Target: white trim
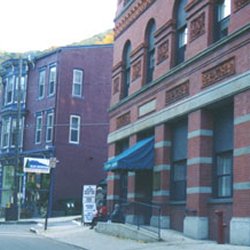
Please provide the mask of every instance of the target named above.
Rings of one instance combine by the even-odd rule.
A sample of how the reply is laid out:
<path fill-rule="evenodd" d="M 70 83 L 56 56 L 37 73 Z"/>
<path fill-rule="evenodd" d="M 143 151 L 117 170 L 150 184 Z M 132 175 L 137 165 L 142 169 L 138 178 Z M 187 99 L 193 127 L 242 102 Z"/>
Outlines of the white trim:
<path fill-rule="evenodd" d="M 210 187 L 202 186 L 204 187 L 200 186 L 196 186 L 198 187 L 188 187 L 187 190 L 187 194 L 211 194 L 212 192 L 212 188 Z"/>
<path fill-rule="evenodd" d="M 44 69 L 40 71 L 39 72 L 39 76 L 38 91 L 38 99 L 43 99 L 45 95 L 45 84 L 46 74 L 46 70 Z M 40 95 L 40 87 L 42 87 L 42 95 Z M 43 75 L 43 79 L 42 77 Z"/>
<path fill-rule="evenodd" d="M 81 121 L 81 117 L 77 115 L 70 115 L 70 119 L 69 134 L 69 143 L 74 144 L 79 144 L 80 140 L 80 135 Z M 76 141 L 72 141 L 71 139 L 72 135 L 72 132 L 73 130 L 77 132 L 77 139 Z M 72 127 L 72 123 L 73 119 L 77 119 L 77 128 Z"/>
<path fill-rule="evenodd" d="M 75 97 L 82 97 L 83 83 L 83 70 L 77 69 L 73 69 L 73 73 L 72 88 L 72 96 Z M 76 92 L 75 90 L 75 86 L 78 85 L 80 86 L 80 91 L 79 95 L 78 93 L 74 93 Z M 77 78 L 76 80 L 76 75 L 77 73 L 81 74 L 79 75 L 80 77 L 80 79 L 79 82 Z"/>
<path fill-rule="evenodd" d="M 171 170 L 171 168 L 170 164 L 162 164 L 158 165 L 155 165 L 153 169 L 154 172 L 158 172 L 166 170 L 167 171 Z"/>
<path fill-rule="evenodd" d="M 42 138 L 42 126 L 43 118 L 41 114 L 40 114 L 36 116 L 36 120 L 35 133 L 35 144 L 41 144 Z M 40 131 L 39 141 L 38 139 L 37 141 L 38 137 L 37 136 Z M 37 121 L 40 120 L 39 122 Z M 41 126 L 38 126 L 39 125 Z"/>
<path fill-rule="evenodd" d="M 154 148 L 170 147 L 171 147 L 171 141 L 161 141 L 156 143 L 155 142 Z"/>
<path fill-rule="evenodd" d="M 48 96 L 50 97 L 54 95 L 55 95 L 56 89 L 56 80 L 57 76 L 56 78 L 57 74 L 56 76 L 57 72 L 57 68 L 56 65 L 54 65 L 50 67 L 49 70 L 49 74 L 48 89 Z M 54 82 L 53 92 L 51 93 L 49 93 L 51 85 L 51 82 Z M 53 74 L 52 75 L 52 70 L 54 70 Z M 50 79 L 52 78 L 53 75 L 54 77 L 54 79 Z"/>
<path fill-rule="evenodd" d="M 195 137 L 206 136 L 210 137 L 213 136 L 213 132 L 212 130 L 200 129 L 198 130 L 196 130 L 188 133 L 188 139 L 194 138 Z"/>
<path fill-rule="evenodd" d="M 54 113 L 52 112 L 48 113 L 47 112 L 46 123 L 46 142 L 52 142 L 53 136 L 54 119 Z M 51 137 L 52 138 L 48 139 L 48 132 L 49 128 L 51 131 Z M 51 123 L 49 126 L 48 122 L 50 117 L 51 117 Z"/>

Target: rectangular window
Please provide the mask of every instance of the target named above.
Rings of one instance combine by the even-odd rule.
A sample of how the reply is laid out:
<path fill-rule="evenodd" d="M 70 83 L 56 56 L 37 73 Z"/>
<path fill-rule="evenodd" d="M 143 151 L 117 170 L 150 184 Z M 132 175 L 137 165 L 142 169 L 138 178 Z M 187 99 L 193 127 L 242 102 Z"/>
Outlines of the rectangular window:
<path fill-rule="evenodd" d="M 17 124 L 16 119 L 12 119 L 11 130 L 11 146 L 14 147 L 15 147 L 15 146 L 17 142 L 17 134 L 16 136 L 17 132 Z"/>
<path fill-rule="evenodd" d="M 35 136 L 35 142 L 36 144 L 40 144 L 41 143 L 42 129 L 42 117 L 43 116 L 39 115 L 36 117 L 36 121 Z"/>
<path fill-rule="evenodd" d="M 73 70 L 73 78 L 72 95 L 75 97 L 80 97 L 82 96 L 82 92 L 83 76 L 83 71 L 81 70 Z"/>
<path fill-rule="evenodd" d="M 11 147 L 15 147 L 18 142 L 19 145 L 20 148 L 22 146 L 23 134 L 23 120 L 21 119 L 19 123 L 19 131 L 18 138 L 19 136 L 18 141 L 17 143 L 17 122 L 17 121 L 14 117 L 11 122 L 11 130 L 10 137 Z"/>
<path fill-rule="evenodd" d="M 155 191 L 159 191 L 161 188 L 161 174 L 158 170 L 157 172 L 154 172 L 153 175 L 153 190 Z"/>
<path fill-rule="evenodd" d="M 53 131 L 54 119 L 54 115 L 53 113 L 49 113 L 47 114 L 46 129 L 46 142 L 51 142 L 53 137 Z"/>
<path fill-rule="evenodd" d="M 177 201 L 181 201 L 186 199 L 186 182 L 187 168 L 186 161 L 181 161 L 173 163 L 172 180 L 172 199 Z"/>
<path fill-rule="evenodd" d="M 15 102 L 18 102 L 18 98 L 20 98 L 20 102 L 25 102 L 26 94 L 26 77 L 21 77 L 20 86 L 20 97 L 18 97 L 19 90 L 18 89 L 19 82 L 19 78 L 16 78 L 15 87 L 15 98 L 14 96 Z"/>
<path fill-rule="evenodd" d="M 183 27 L 183 28 L 179 30 L 178 35 L 178 40 L 177 57 L 177 64 L 178 64 L 184 61 L 185 59 L 185 54 L 187 42 L 188 36 L 188 30 L 186 26 Z"/>
<path fill-rule="evenodd" d="M 223 153 L 217 155 L 216 158 L 216 168 L 217 196 L 219 198 L 223 198 L 232 197 L 232 169 L 233 163 L 232 165 L 233 159 L 232 151 L 229 152 Z"/>
<path fill-rule="evenodd" d="M 228 198 L 233 196 L 233 188 L 232 190 L 233 182 L 233 149 L 234 141 L 233 143 L 234 123 L 233 105 L 229 105 L 220 108 L 216 108 L 215 113 L 213 118 L 214 122 L 214 150 L 213 187 L 213 194 L 215 198 Z"/>
<path fill-rule="evenodd" d="M 15 76 L 11 76 L 13 77 L 10 77 L 7 79 L 5 93 L 5 105 L 12 103 L 13 101 L 14 86 Z"/>
<path fill-rule="evenodd" d="M 1 140 L 1 144 L 2 148 L 7 148 L 9 145 L 10 129 L 10 118 L 6 118 L 8 119 L 3 119 L 2 122 Z"/>
<path fill-rule="evenodd" d="M 172 158 L 171 175 L 171 188 L 170 190 L 171 200 L 176 201 L 185 201 L 186 199 L 186 194 L 187 172 L 187 159 L 188 139 L 187 141 L 188 135 L 187 121 L 186 119 L 173 124 L 172 131 L 172 150 L 171 154 Z"/>
<path fill-rule="evenodd" d="M 216 41 L 228 35 L 228 28 L 230 19 L 231 11 L 231 0 L 220 0 L 216 3 L 215 8 L 215 14 L 216 18 L 214 28 L 215 29 L 214 40 Z"/>
<path fill-rule="evenodd" d="M 71 115 L 70 118 L 70 124 L 69 139 L 69 143 L 78 144 L 79 144 L 80 136 L 80 116 Z"/>
<path fill-rule="evenodd" d="M 39 76 L 39 82 L 38 95 L 39 99 L 40 99 L 44 98 L 45 92 L 45 72 L 46 74 L 45 70 L 41 70 L 43 71 L 40 71 Z"/>
<path fill-rule="evenodd" d="M 49 91 L 48 95 L 51 96 L 55 94 L 56 82 L 56 66 L 54 66 L 50 68 L 49 73 L 49 87 L 48 91 Z"/>

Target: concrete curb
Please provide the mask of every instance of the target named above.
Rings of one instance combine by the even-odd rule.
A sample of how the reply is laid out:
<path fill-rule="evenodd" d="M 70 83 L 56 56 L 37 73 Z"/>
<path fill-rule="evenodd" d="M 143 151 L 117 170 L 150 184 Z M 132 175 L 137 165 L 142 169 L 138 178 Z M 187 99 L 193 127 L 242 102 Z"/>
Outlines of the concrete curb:
<path fill-rule="evenodd" d="M 30 232 L 37 234 L 39 233 L 39 231 L 33 227 L 31 227 L 30 230 Z"/>
<path fill-rule="evenodd" d="M 11 225 L 15 224 L 26 225 L 33 224 L 37 224 L 37 222 L 35 221 L 0 221 L 0 225 Z"/>

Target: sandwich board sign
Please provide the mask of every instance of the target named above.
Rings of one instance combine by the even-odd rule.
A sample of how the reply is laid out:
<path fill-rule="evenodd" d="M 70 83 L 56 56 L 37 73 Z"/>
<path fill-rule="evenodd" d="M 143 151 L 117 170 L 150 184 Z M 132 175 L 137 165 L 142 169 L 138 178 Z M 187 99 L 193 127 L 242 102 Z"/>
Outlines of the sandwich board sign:
<path fill-rule="evenodd" d="M 91 223 L 93 218 L 93 214 L 95 213 L 96 209 L 95 197 L 96 195 L 96 185 L 84 185 L 83 188 L 82 204 L 83 206 L 83 222 L 86 223 Z"/>
<path fill-rule="evenodd" d="M 49 174 L 50 172 L 50 163 L 49 159 L 42 158 L 38 158 L 26 157 L 25 156 L 24 161 L 23 171 L 27 173 L 38 173 Z"/>

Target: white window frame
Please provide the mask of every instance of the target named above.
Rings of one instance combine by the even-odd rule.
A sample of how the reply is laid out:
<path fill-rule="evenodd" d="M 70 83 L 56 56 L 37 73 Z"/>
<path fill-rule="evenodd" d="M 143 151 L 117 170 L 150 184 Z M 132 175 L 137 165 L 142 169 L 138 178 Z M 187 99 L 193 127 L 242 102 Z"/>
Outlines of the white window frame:
<path fill-rule="evenodd" d="M 55 94 L 56 86 L 56 73 L 57 71 L 56 66 L 51 66 L 49 70 L 49 81 L 48 92 L 48 96 L 53 96 Z M 53 86 L 53 90 L 52 87 L 52 85 Z M 52 92 L 51 90 L 52 89 Z"/>
<path fill-rule="evenodd" d="M 46 125 L 46 142 L 52 142 L 53 135 L 54 119 L 54 114 L 55 113 L 51 112 L 47 114 Z"/>
<path fill-rule="evenodd" d="M 42 133 L 42 115 L 38 115 L 36 116 L 36 120 L 35 135 L 35 144 L 39 144 L 41 143 Z"/>
<path fill-rule="evenodd" d="M 39 99 L 43 99 L 45 95 L 45 82 L 46 72 L 45 70 L 41 70 L 39 73 L 39 80 L 38 93 L 38 97 Z"/>
<path fill-rule="evenodd" d="M 7 119 L 2 119 L 2 123 L 1 136 L 1 147 L 4 149 L 9 147 L 10 131 L 10 124 L 11 120 L 10 119 L 12 118 L 8 117 Z M 4 145 L 4 138 L 5 134 L 7 136 L 6 143 L 6 145 Z"/>
<path fill-rule="evenodd" d="M 27 78 L 26 76 L 22 76 L 21 78 L 20 87 L 21 92 L 20 95 L 20 102 L 23 103 L 25 102 L 26 96 L 26 84 Z M 16 78 L 15 85 L 15 95 L 14 102 L 17 103 L 18 101 L 18 90 L 19 78 Z"/>
<path fill-rule="evenodd" d="M 75 69 L 73 71 L 73 77 L 72 92 L 72 96 L 75 97 L 82 97 L 83 81 L 83 70 Z M 77 90 L 79 88 L 79 94 Z"/>
<path fill-rule="evenodd" d="M 7 105 L 13 103 L 14 95 L 15 76 L 12 76 L 6 79 L 5 97 L 5 105 Z M 8 95 L 9 91 L 11 94 L 11 99 L 12 100 L 8 101 Z"/>
<path fill-rule="evenodd" d="M 69 136 L 69 143 L 74 144 L 79 144 L 80 140 L 80 132 L 81 124 L 80 126 L 81 122 L 81 117 L 77 115 L 71 115 L 70 118 Z M 72 140 L 72 135 L 75 131 L 77 134 L 77 140 Z M 73 124 L 73 120 L 76 119 L 77 119 L 77 123 L 75 127 L 75 124 Z"/>

